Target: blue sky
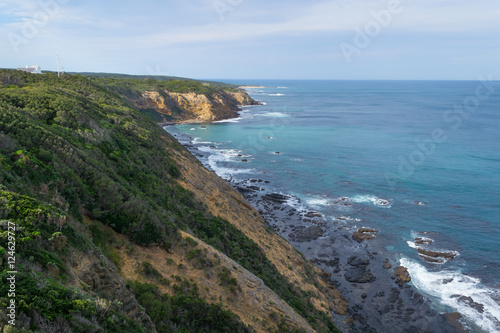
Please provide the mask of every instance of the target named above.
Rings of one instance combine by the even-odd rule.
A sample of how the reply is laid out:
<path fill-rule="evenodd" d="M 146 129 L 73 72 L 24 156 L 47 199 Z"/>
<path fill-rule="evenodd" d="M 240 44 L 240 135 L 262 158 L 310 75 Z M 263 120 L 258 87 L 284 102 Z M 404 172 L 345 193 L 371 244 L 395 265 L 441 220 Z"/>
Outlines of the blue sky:
<path fill-rule="evenodd" d="M 242 0 L 145 0 L 141 1 L 53 0 L 1 0 L 0 8 L 0 67 L 7 68 L 37 64 L 48 70 L 56 70 L 56 49 L 66 71 L 81 71 L 171 75 L 197 78 L 262 79 L 457 79 L 475 80 L 480 76 L 492 75 L 494 79 L 500 79 L 500 2 L 496 0 L 333 0 L 284 1 Z"/>

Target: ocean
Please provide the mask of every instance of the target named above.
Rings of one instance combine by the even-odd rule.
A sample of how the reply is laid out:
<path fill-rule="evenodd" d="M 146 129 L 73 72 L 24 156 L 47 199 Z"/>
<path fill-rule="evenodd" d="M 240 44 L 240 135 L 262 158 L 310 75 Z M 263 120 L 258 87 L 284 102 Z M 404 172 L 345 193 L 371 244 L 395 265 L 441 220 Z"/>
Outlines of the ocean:
<path fill-rule="evenodd" d="M 169 132 L 197 148 L 200 160 L 224 179 L 238 182 L 253 178 L 260 178 L 269 182 L 264 191 L 291 195 L 301 200 L 289 204 L 305 206 L 323 215 L 332 228 L 344 227 L 353 230 L 362 226 L 378 230 L 377 238 L 395 261 L 408 268 L 412 278 L 411 284 L 442 311 L 459 312 L 474 331 L 500 332 L 500 172 L 500 82 L 492 81 L 486 77 L 477 81 L 316 81 L 224 80 L 229 83 L 255 85 L 246 89 L 253 98 L 264 104 L 260 106 L 243 107 L 238 118 L 207 124 L 186 124 L 168 127 Z"/>

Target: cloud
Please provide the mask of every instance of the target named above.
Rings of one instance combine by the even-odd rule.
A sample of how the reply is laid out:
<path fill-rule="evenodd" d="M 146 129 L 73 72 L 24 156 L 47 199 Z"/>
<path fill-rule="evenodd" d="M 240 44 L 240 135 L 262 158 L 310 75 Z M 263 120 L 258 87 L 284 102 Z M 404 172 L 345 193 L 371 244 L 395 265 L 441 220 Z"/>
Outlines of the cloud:
<path fill-rule="evenodd" d="M 390 0 L 362 1 L 335 1 L 329 0 L 312 5 L 295 5 L 292 9 L 288 8 L 286 15 L 280 14 L 280 21 L 255 23 L 260 18 L 251 19 L 251 12 L 245 11 L 246 20 L 225 22 L 215 21 L 209 24 L 184 26 L 180 29 L 173 25 L 158 24 L 158 30 L 166 30 L 159 33 L 149 33 L 138 36 L 132 32 L 130 37 L 132 43 L 146 47 L 168 46 L 179 44 L 239 41 L 255 38 L 275 37 L 284 35 L 326 33 L 352 32 L 357 28 L 363 28 L 366 23 L 373 20 L 371 13 L 387 9 Z M 419 2 L 409 1 L 401 1 L 401 13 L 393 15 L 390 26 L 386 27 L 386 31 L 394 31 L 398 33 L 413 32 L 425 32 L 450 33 L 491 31 L 491 28 L 500 28 L 500 9 L 498 5 L 492 7 L 493 1 L 480 0 L 472 5 L 468 2 L 441 0 L 420 0 Z M 256 12 L 263 12 L 264 8 L 257 8 Z"/>

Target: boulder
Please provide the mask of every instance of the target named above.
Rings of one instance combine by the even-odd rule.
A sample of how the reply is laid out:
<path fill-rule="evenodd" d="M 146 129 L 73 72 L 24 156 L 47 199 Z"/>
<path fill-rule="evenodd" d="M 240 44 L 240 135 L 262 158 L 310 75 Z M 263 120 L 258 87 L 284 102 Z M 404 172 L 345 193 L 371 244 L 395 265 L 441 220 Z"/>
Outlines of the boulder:
<path fill-rule="evenodd" d="M 403 266 L 399 266 L 395 268 L 394 273 L 394 274 L 396 278 L 396 282 L 401 286 L 405 283 L 407 283 L 411 281 L 411 278 L 407 268 Z"/>

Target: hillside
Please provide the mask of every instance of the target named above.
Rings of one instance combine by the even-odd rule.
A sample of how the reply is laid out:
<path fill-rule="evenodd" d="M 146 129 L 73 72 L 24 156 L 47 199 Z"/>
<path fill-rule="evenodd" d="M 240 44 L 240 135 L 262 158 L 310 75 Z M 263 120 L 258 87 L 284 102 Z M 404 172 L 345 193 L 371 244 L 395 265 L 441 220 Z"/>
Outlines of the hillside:
<path fill-rule="evenodd" d="M 57 76 L 53 74 L 39 75 L 0 69 L 0 251 L 1 255 L 0 328 L 10 332 L 199 332 L 336 332 L 329 312 L 345 313 L 347 304 L 322 272 L 313 266 L 286 241 L 267 228 L 264 220 L 238 192 L 212 172 L 207 171 L 184 147 L 154 122 L 193 120 L 212 120 L 227 117 L 242 104 L 253 103 L 249 96 L 232 87 L 214 87 L 188 81 L 162 81 L 125 78 L 88 78 L 78 75 Z M 16 327 L 4 328 L 11 319 L 5 309 L 13 299 L 16 306 Z M 18 272 L 15 276 L 15 297 L 9 297 L 10 279 L 12 268 Z M 160 98 L 170 112 L 159 112 Z M 200 109 L 200 101 L 207 103 Z"/>

